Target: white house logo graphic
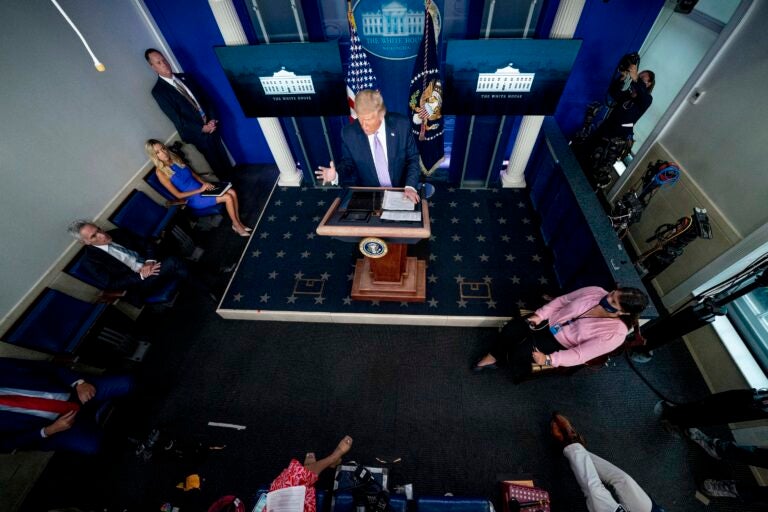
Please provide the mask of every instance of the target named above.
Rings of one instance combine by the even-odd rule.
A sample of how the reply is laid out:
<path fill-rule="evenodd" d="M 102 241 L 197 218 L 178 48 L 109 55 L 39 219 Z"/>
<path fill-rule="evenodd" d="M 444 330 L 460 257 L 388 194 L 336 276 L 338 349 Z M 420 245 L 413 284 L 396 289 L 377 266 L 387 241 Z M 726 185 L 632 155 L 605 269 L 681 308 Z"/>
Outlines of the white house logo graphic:
<path fill-rule="evenodd" d="M 417 54 L 420 43 L 423 37 L 425 0 L 356 0 L 354 8 L 354 16 L 356 21 L 361 44 L 366 51 L 378 57 L 393 60 L 400 60 L 412 58 Z M 437 35 L 441 26 L 439 10 L 433 0 L 430 7 Z"/>
<path fill-rule="evenodd" d="M 522 73 L 510 63 L 508 66 L 498 69 L 493 73 L 480 73 L 478 77 L 476 92 L 530 92 L 536 73 Z"/>
<path fill-rule="evenodd" d="M 366 36 L 375 36 L 396 37 L 419 36 L 423 33 L 424 15 L 423 11 L 418 11 L 409 9 L 397 1 L 393 1 L 381 7 L 380 11 L 363 13 L 362 16 L 362 33 Z"/>
<path fill-rule="evenodd" d="M 311 75 L 298 75 L 282 67 L 280 71 L 275 72 L 272 76 L 258 77 L 266 95 L 306 94 L 316 94 Z"/>

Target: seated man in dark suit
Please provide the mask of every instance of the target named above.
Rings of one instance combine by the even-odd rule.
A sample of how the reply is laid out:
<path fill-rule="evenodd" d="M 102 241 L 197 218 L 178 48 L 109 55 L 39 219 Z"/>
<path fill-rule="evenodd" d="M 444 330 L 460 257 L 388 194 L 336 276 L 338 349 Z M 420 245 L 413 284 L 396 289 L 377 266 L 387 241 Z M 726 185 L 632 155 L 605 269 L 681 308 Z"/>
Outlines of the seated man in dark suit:
<path fill-rule="evenodd" d="M 102 445 L 103 431 L 98 427 L 97 420 L 107 401 L 129 394 L 134 388 L 133 380 L 127 376 L 84 376 L 46 361 L 0 358 L 0 451 L 5 453 L 17 450 L 66 450 L 89 454 L 96 454 Z"/>
<path fill-rule="evenodd" d="M 188 276 L 188 270 L 184 262 L 173 256 L 167 257 L 160 261 L 154 259 L 155 246 L 127 232 L 116 230 L 107 233 L 93 223 L 83 220 L 76 220 L 69 227 L 70 234 L 85 246 L 86 259 L 83 264 L 83 271 L 97 281 L 106 283 L 105 287 L 107 291 L 127 291 L 127 299 L 132 302 L 138 302 L 158 291 L 174 280 L 185 280 Z"/>
<path fill-rule="evenodd" d="M 158 79 L 152 90 L 152 95 L 162 110 L 173 123 L 183 141 L 192 144 L 202 153 L 217 176 L 226 180 L 231 180 L 232 169 L 229 158 L 221 140 L 216 117 L 212 103 L 208 101 L 200 88 L 185 74 L 173 73 L 170 65 L 162 54 L 158 50 L 151 48 L 145 51 L 145 58 L 151 67 L 158 75 Z"/>
<path fill-rule="evenodd" d="M 412 135 L 408 118 L 398 113 L 387 113 L 381 94 L 377 91 L 365 89 L 358 92 L 355 98 L 355 111 L 358 117 L 354 122 L 344 127 L 342 131 L 342 157 L 337 168 L 332 160 L 329 167 L 319 167 L 315 174 L 317 178 L 335 185 L 340 181 L 346 186 L 387 187 L 405 187 L 405 196 L 413 202 L 418 204 L 419 196 L 416 190 L 420 175 L 420 159 L 417 147 Z"/>

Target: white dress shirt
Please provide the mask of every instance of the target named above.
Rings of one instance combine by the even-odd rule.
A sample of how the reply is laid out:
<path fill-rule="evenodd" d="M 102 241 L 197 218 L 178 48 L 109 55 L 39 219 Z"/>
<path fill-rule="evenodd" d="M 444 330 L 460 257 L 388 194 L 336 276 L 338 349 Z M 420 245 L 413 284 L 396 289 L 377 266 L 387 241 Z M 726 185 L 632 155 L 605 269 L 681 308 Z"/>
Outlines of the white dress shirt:
<path fill-rule="evenodd" d="M 130 268 L 135 272 L 139 272 L 143 266 L 144 262 L 135 251 L 133 251 L 113 242 L 103 245 L 95 245 L 95 247 L 102 250 Z"/>
<path fill-rule="evenodd" d="M 190 96 L 194 100 L 197 105 L 197 110 L 202 111 L 201 107 L 199 102 L 190 89 L 184 84 L 182 80 L 173 75 L 170 79 L 162 76 L 159 77 L 175 88 L 178 83 Z"/>

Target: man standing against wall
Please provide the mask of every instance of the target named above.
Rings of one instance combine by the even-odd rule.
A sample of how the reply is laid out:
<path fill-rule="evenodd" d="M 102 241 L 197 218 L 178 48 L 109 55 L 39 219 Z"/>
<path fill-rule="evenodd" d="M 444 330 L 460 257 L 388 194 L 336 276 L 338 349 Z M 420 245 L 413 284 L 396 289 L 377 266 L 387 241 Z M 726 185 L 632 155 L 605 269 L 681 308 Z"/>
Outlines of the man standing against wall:
<path fill-rule="evenodd" d="M 221 140 L 218 128 L 219 122 L 215 117 L 213 106 L 188 76 L 173 73 L 170 65 L 162 54 L 158 50 L 152 48 L 145 50 L 145 59 L 158 75 L 158 79 L 152 90 L 152 95 L 162 110 L 173 123 L 183 141 L 194 145 L 206 159 L 216 175 L 225 180 L 231 180 L 232 169 L 228 156 Z"/>

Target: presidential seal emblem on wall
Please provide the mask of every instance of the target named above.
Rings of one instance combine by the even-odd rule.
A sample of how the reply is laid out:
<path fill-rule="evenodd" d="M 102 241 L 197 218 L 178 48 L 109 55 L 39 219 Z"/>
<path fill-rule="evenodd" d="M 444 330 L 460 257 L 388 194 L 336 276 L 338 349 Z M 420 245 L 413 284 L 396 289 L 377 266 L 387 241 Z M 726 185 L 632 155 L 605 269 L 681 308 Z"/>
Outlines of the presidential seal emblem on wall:
<path fill-rule="evenodd" d="M 426 140 L 430 140 L 436 136 L 443 135 L 442 125 L 439 121 L 442 117 L 441 111 L 442 103 L 442 85 L 438 74 L 437 78 L 430 79 L 422 90 L 418 83 L 414 81 L 413 92 L 409 100 L 409 107 L 413 113 L 412 118 L 412 122 L 418 129 L 418 140 L 422 141 Z M 435 75 L 437 75 L 437 70 L 435 70 Z"/>
<path fill-rule="evenodd" d="M 373 237 L 366 237 L 359 244 L 359 250 L 364 256 L 376 259 L 385 256 L 388 251 L 388 247 L 385 241 L 379 238 Z"/>

